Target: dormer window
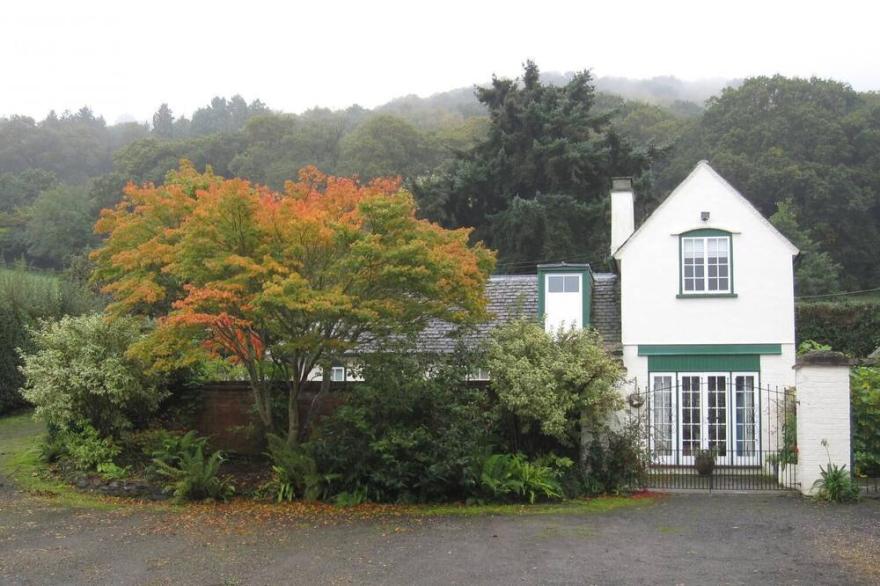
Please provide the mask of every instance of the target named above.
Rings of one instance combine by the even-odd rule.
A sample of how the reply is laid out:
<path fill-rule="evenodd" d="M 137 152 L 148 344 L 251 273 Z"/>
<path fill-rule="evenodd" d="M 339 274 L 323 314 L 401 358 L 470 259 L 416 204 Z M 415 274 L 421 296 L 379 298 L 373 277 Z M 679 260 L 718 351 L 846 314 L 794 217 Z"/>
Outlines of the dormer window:
<path fill-rule="evenodd" d="M 577 265 L 560 264 L 556 265 L 538 265 L 539 295 L 539 313 L 548 332 L 555 332 L 561 329 L 581 328 L 590 326 L 589 311 L 591 295 L 591 281 L 589 265 Z"/>
<path fill-rule="evenodd" d="M 731 234 L 727 232 L 711 229 L 691 231 L 680 236 L 680 292 L 680 296 L 721 295 L 732 295 L 733 291 Z"/>

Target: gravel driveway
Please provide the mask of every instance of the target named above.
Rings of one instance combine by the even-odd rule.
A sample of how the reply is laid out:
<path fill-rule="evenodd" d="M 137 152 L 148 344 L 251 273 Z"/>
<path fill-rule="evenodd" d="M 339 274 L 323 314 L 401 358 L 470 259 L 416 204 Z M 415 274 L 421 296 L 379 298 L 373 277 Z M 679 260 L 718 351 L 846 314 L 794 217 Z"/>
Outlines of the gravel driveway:
<path fill-rule="evenodd" d="M 476 584 L 707 584 L 765 584 L 772 583 L 837 584 L 880 583 L 880 501 L 866 501 L 854 506 L 826 506 L 792 496 L 740 495 L 670 495 L 612 511 L 586 514 L 461 517 L 380 517 L 359 520 L 306 518 L 275 513 L 273 508 L 205 507 L 172 510 L 141 506 L 123 506 L 107 510 L 62 508 L 44 499 L 15 493 L 8 484 L 0 489 L 0 584 Z"/>

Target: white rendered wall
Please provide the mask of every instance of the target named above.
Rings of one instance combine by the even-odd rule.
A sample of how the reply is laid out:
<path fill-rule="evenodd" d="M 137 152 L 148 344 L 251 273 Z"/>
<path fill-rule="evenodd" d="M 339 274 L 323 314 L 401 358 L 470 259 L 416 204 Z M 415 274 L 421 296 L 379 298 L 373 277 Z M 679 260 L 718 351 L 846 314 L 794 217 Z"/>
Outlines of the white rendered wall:
<path fill-rule="evenodd" d="M 796 346 L 792 343 L 783 343 L 781 347 L 782 351 L 782 355 L 762 355 L 760 358 L 760 385 L 764 387 L 778 388 L 781 393 L 786 388 L 791 387 L 795 385 L 795 372 L 792 367 L 796 359 Z"/>
<path fill-rule="evenodd" d="M 624 347 L 641 344 L 733 344 L 778 343 L 794 347 L 793 254 L 796 250 L 774 231 L 759 214 L 705 164 L 701 163 L 689 177 L 652 215 L 616 256 L 620 265 L 621 281 L 622 340 Z M 680 298 L 679 234 L 690 230 L 712 228 L 732 232 L 732 267 L 734 298 Z M 710 221 L 702 222 L 700 216 L 703 211 L 710 211 Z M 793 364 L 793 353 L 786 351 L 786 355 L 789 369 Z"/>
<path fill-rule="evenodd" d="M 816 480 L 820 478 L 820 466 L 827 466 L 829 460 L 836 465 L 846 465 L 849 471 L 851 450 L 850 441 L 850 409 L 849 366 L 799 365 L 796 370 L 798 407 L 797 412 L 798 478 L 803 494 L 811 494 Z M 827 443 L 827 450 L 822 444 L 824 439 Z"/>

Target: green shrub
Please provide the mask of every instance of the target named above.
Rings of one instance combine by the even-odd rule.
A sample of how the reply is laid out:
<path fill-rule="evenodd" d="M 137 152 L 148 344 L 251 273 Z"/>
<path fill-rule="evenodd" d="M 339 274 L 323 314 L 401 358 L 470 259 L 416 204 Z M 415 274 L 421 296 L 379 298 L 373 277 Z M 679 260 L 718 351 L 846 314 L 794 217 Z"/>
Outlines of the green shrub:
<path fill-rule="evenodd" d="M 537 500 L 558 499 L 564 496 L 563 490 L 559 480 L 560 470 L 537 462 L 531 463 L 521 454 L 495 454 L 485 459 L 480 477 L 480 486 L 492 500 L 527 500 L 531 504 Z M 571 467 L 572 461 L 565 458 L 564 467 Z"/>
<path fill-rule="evenodd" d="M 270 433 L 267 437 L 268 445 L 268 456 L 272 463 L 273 478 L 267 488 L 275 494 L 275 498 L 278 502 L 294 500 L 297 496 L 309 500 L 317 500 L 331 495 L 333 481 L 339 478 L 338 474 L 323 475 L 319 473 L 314 459 L 302 447 L 292 447 L 283 438 Z"/>
<path fill-rule="evenodd" d="M 347 507 L 360 505 L 368 501 L 366 489 L 361 487 L 352 492 L 344 491 L 337 494 L 333 497 L 334 504 L 341 507 Z"/>
<path fill-rule="evenodd" d="M 87 425 L 78 431 L 66 430 L 57 432 L 57 442 L 62 446 L 59 460 L 70 463 L 77 471 L 99 471 L 100 466 L 113 463 L 114 459 L 118 456 L 121 450 L 112 438 L 101 437 L 97 430 Z"/>
<path fill-rule="evenodd" d="M 852 370 L 851 382 L 852 417 L 854 425 L 852 440 L 856 473 L 863 476 L 880 477 L 880 368 L 857 367 Z"/>
<path fill-rule="evenodd" d="M 644 487 L 649 464 L 649 455 L 643 443 L 644 434 L 638 420 L 634 418 L 618 429 L 605 427 L 596 432 L 592 441 L 586 451 L 583 474 L 584 490 L 589 494 L 613 493 L 618 494 L 630 492 Z"/>
<path fill-rule="evenodd" d="M 852 482 L 852 478 L 845 465 L 838 466 L 829 462 L 828 467 L 820 467 L 821 478 L 816 481 L 813 486 L 817 491 L 815 496 L 821 500 L 839 503 L 854 502 L 858 500 L 859 496 L 859 488 Z"/>
<path fill-rule="evenodd" d="M 42 322 L 40 329 L 29 330 L 33 341 L 33 352 L 23 354 L 26 382 L 23 392 L 25 398 L 35 406 L 35 414 L 57 429 L 93 427 L 103 436 L 119 437 L 121 432 L 145 421 L 166 394 L 158 385 L 159 381 L 144 374 L 144 366 L 126 356 L 127 348 L 142 336 L 142 322 L 132 318 L 122 318 L 108 322 L 100 313 L 75 317 L 66 316 L 55 322 Z"/>
<path fill-rule="evenodd" d="M 622 399 L 615 387 L 624 373 L 619 362 L 605 351 L 600 335 L 595 330 L 576 329 L 547 333 L 541 323 L 525 319 L 515 319 L 495 329 L 489 343 L 487 365 L 492 374 L 491 387 L 497 396 L 499 410 L 506 419 L 517 422 L 515 432 L 525 434 L 535 431 L 565 446 L 578 446 L 582 421 L 602 422 L 607 415 L 622 406 Z"/>
<path fill-rule="evenodd" d="M 363 495 L 375 501 L 390 502 L 419 502 L 464 499 L 477 491 L 480 467 L 492 441 L 493 415 L 488 395 L 485 390 L 470 386 L 464 381 L 472 365 L 469 357 L 460 355 L 435 360 L 398 352 L 387 352 L 369 359 L 364 365 L 365 382 L 357 384 L 346 396 L 344 404 L 318 423 L 308 447 L 322 475 L 334 475 L 333 487 L 340 492 Z"/>
<path fill-rule="evenodd" d="M 801 303 L 796 305 L 796 330 L 798 344 L 808 340 L 831 346 L 836 350 L 855 357 L 865 357 L 880 345 L 880 302 L 861 302 L 833 303 L 827 302 Z"/>
<path fill-rule="evenodd" d="M 129 467 L 122 467 L 112 462 L 107 462 L 97 465 L 97 471 L 105 480 L 121 480 L 129 476 L 130 471 Z"/>
<path fill-rule="evenodd" d="M 226 500 L 234 494 L 234 487 L 228 479 L 219 476 L 219 470 L 224 459 L 222 452 L 218 451 L 206 455 L 205 442 L 199 441 L 189 442 L 186 448 L 168 461 L 158 458 L 153 461 L 157 474 L 167 479 L 166 489 L 171 490 L 177 500 Z"/>

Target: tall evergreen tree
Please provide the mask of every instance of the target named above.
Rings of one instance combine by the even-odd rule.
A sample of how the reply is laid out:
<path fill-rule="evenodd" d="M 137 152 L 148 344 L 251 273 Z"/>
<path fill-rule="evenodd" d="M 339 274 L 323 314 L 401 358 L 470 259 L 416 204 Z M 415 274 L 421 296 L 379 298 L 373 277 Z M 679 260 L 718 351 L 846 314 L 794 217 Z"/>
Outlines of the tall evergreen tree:
<path fill-rule="evenodd" d="M 162 103 L 158 110 L 153 116 L 152 120 L 153 126 L 152 130 L 154 135 L 160 138 L 167 139 L 173 138 L 174 122 L 174 117 L 167 103 Z"/>
<path fill-rule="evenodd" d="M 611 113 L 599 113 L 594 109 L 595 91 L 589 71 L 578 72 L 563 86 L 542 84 L 536 63 L 530 61 L 525 64 L 521 81 L 494 77 L 490 86 L 476 89 L 477 98 L 489 110 L 490 124 L 487 137 L 468 151 L 459 153 L 445 173 L 414 185 L 423 208 L 448 226 L 470 226 L 476 228 L 475 236 L 486 240 L 499 250 L 501 268 L 510 270 L 529 269 L 528 265 L 540 260 L 585 259 L 600 261 L 607 257 L 607 200 L 611 176 L 642 176 L 650 164 L 651 152 L 638 151 L 613 131 L 610 124 Z M 600 225 L 602 234 L 595 233 Z"/>

